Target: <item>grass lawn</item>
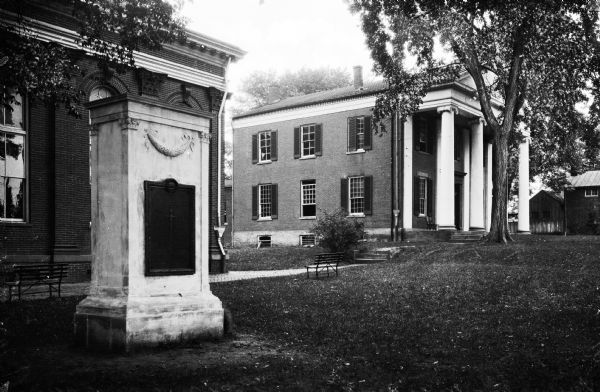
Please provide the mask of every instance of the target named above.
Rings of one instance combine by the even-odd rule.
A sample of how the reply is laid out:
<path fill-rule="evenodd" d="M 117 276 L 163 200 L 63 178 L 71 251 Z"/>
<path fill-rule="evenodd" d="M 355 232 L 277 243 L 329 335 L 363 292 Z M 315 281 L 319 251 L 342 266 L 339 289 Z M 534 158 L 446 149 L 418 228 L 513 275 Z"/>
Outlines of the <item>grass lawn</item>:
<path fill-rule="evenodd" d="M 316 254 L 327 252 L 325 249 L 318 247 L 307 248 L 299 247 L 290 247 L 254 248 L 247 247 L 241 248 L 228 249 L 229 257 L 227 264 L 228 270 L 233 271 L 279 270 L 282 269 L 303 268 L 310 263 Z"/>
<path fill-rule="evenodd" d="M 213 291 L 233 313 L 237 336 L 216 344 L 197 343 L 183 347 L 118 356 L 90 354 L 70 346 L 72 317 L 77 298 L 0 304 L 0 319 L 5 327 L 5 339 L 0 344 L 0 383 L 10 379 L 13 390 L 61 390 L 211 391 L 264 390 L 399 391 L 600 391 L 600 237 L 531 237 L 506 246 L 433 244 L 414 252 L 400 253 L 400 258 L 386 263 L 359 266 L 342 270 L 338 279 L 308 280 L 299 276 L 231 282 L 211 286 Z"/>

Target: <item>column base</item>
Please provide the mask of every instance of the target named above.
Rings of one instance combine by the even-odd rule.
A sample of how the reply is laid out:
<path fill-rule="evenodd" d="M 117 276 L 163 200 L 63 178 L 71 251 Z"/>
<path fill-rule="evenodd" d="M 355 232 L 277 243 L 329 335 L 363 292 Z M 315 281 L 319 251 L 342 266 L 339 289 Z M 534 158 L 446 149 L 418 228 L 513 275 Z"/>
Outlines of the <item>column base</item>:
<path fill-rule="evenodd" d="M 518 229 L 517 234 L 531 234 L 531 232 L 527 230 L 519 230 Z"/>
<path fill-rule="evenodd" d="M 75 316 L 75 339 L 77 344 L 93 350 L 116 352 L 131 352 L 137 348 L 179 343 L 195 340 L 205 340 L 221 338 L 224 333 L 224 311 L 220 300 L 212 294 L 202 294 L 183 297 L 176 296 L 152 297 L 87 297 L 77 305 Z"/>

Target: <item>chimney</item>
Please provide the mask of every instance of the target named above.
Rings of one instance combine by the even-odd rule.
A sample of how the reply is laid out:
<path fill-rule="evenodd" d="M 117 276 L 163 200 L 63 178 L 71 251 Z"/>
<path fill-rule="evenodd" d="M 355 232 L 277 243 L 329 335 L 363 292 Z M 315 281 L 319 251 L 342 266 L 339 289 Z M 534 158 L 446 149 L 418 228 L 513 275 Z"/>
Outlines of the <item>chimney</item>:
<path fill-rule="evenodd" d="M 363 88 L 362 67 L 363 66 L 358 65 L 353 67 L 354 83 L 354 88 L 357 89 L 361 89 Z"/>

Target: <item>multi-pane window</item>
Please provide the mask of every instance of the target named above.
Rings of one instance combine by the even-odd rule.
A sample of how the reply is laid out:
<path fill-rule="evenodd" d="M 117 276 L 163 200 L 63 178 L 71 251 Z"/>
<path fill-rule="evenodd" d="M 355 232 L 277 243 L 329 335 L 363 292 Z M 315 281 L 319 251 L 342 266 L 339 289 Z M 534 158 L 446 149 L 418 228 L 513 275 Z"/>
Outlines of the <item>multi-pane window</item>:
<path fill-rule="evenodd" d="M 272 187 L 270 183 L 265 185 L 259 185 L 259 218 L 267 218 L 271 217 L 272 213 Z"/>
<path fill-rule="evenodd" d="M 356 148 L 359 149 L 364 149 L 365 135 L 365 119 L 364 117 L 360 117 L 356 119 Z"/>
<path fill-rule="evenodd" d="M 418 208 L 419 216 L 423 216 L 427 215 L 427 179 L 425 178 L 419 178 L 419 187 L 418 191 L 419 193 L 419 197 L 418 199 L 419 203 Z"/>
<path fill-rule="evenodd" d="M 418 135 L 419 139 L 418 140 L 418 150 L 420 151 L 427 152 L 429 151 L 428 140 L 427 129 L 421 129 L 419 130 Z"/>
<path fill-rule="evenodd" d="M 316 217 L 316 180 L 305 180 L 301 182 L 302 194 L 302 208 L 301 212 L 303 217 Z"/>
<path fill-rule="evenodd" d="M 349 177 L 349 188 L 350 214 L 363 214 L 365 210 L 365 196 L 364 177 Z"/>
<path fill-rule="evenodd" d="M 589 189 L 585 189 L 585 197 L 598 197 L 598 188 L 587 188 Z"/>
<path fill-rule="evenodd" d="M 271 131 L 266 131 L 268 132 L 263 132 L 259 133 L 259 162 L 271 161 Z"/>
<path fill-rule="evenodd" d="M 315 124 L 311 125 L 306 125 L 301 127 L 301 154 L 303 157 L 310 156 L 314 156 L 315 154 L 316 139 L 315 136 Z"/>
<path fill-rule="evenodd" d="M 26 134 L 23 125 L 22 105 L 18 96 L 16 96 L 17 101 L 12 105 L 12 109 L 5 107 L 1 107 L 0 122 L 0 219 L 11 221 L 25 221 L 26 191 L 26 170 L 25 165 L 26 143 Z"/>

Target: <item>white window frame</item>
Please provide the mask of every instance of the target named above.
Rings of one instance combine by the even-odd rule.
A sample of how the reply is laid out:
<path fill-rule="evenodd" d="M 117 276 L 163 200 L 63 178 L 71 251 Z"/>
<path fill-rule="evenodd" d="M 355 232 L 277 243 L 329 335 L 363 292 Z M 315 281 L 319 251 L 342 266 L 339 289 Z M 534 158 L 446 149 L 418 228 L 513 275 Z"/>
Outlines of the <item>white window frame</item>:
<path fill-rule="evenodd" d="M 584 193 L 585 197 L 597 197 L 599 196 L 598 189 L 599 188 L 586 188 Z"/>
<path fill-rule="evenodd" d="M 365 206 L 365 176 L 354 176 L 348 178 L 348 210 L 350 216 L 364 216 Z M 360 189 L 362 193 L 362 196 L 353 196 L 353 181 L 360 181 Z M 353 206 L 353 200 L 362 200 L 362 208 L 355 209 L 355 206 Z"/>
<path fill-rule="evenodd" d="M 300 148 L 301 158 L 309 158 L 316 157 L 316 124 L 310 124 L 306 125 L 302 125 L 300 128 Z M 305 143 L 308 143 L 308 147 L 305 147 Z M 306 154 L 304 150 L 308 150 Z M 309 137 L 312 135 L 312 138 Z"/>
<path fill-rule="evenodd" d="M 361 117 L 357 117 L 356 120 L 356 151 L 360 152 L 364 152 L 365 126 L 365 117 L 363 116 Z"/>
<path fill-rule="evenodd" d="M 421 217 L 427 216 L 427 203 L 428 205 L 427 195 L 428 191 L 427 186 L 428 179 L 425 177 L 418 177 L 419 179 L 419 190 L 418 188 L 419 196 L 419 212 L 418 216 Z"/>
<path fill-rule="evenodd" d="M 15 94 L 15 100 L 18 102 L 12 107 L 15 108 L 12 112 L 13 124 L 4 124 L 4 120 L 0 124 L 0 133 L 6 135 L 8 134 L 22 136 L 23 138 L 22 152 L 23 164 L 23 177 L 10 177 L 6 176 L 6 151 L 4 164 L 5 172 L 0 174 L 0 178 L 8 179 L 13 178 L 21 179 L 24 185 L 23 200 L 23 218 L 5 218 L 0 217 L 0 222 L 15 223 L 26 223 L 28 218 L 29 192 L 28 169 L 28 139 L 24 121 L 25 121 L 25 109 L 21 95 Z M 6 194 L 6 179 L 3 183 L 5 188 L 0 191 L 4 193 L 5 199 L 4 211 L 0 213 L 6 216 L 6 212 L 8 197 Z M 1 106 L 2 114 L 2 119 L 6 118 L 6 113 L 9 109 Z M 20 114 L 20 118 L 16 118 L 15 113 Z"/>
<path fill-rule="evenodd" d="M 258 163 L 267 163 L 271 162 L 272 152 L 272 142 L 271 131 L 262 131 L 264 132 L 259 132 L 258 137 Z M 268 154 L 268 158 L 263 159 L 263 148 L 265 149 L 265 154 Z M 265 141 L 265 145 L 263 146 L 263 140 Z"/>
<path fill-rule="evenodd" d="M 272 203 L 273 199 L 272 188 L 272 184 L 260 184 L 258 187 L 258 220 L 268 220 L 272 219 Z M 267 202 L 263 202 L 263 196 L 267 196 L 267 191 L 270 200 Z M 264 210 L 267 210 L 268 207 L 268 211 L 265 212 Z M 264 193 L 262 192 L 264 188 Z"/>
<path fill-rule="evenodd" d="M 316 219 L 316 180 L 301 180 L 301 206 L 300 217 L 304 219 Z M 315 215 L 304 215 L 304 205 L 315 205 Z M 311 186 L 312 188 L 312 195 L 313 203 L 307 202 L 305 196 L 311 197 L 305 192 L 310 192 Z"/>

